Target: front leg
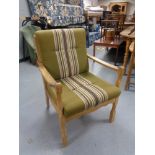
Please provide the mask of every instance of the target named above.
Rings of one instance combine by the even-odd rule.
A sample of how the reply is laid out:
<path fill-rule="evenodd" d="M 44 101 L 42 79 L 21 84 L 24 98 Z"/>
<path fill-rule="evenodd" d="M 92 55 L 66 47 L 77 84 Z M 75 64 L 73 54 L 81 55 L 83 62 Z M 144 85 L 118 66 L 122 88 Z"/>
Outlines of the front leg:
<path fill-rule="evenodd" d="M 109 122 L 112 123 L 114 121 L 116 113 L 116 108 L 118 101 L 118 97 L 112 104 L 112 108 L 110 113 Z"/>
<path fill-rule="evenodd" d="M 64 146 L 66 146 L 68 142 L 67 141 L 67 132 L 65 124 L 66 124 L 65 121 L 66 123 L 64 116 L 61 114 L 59 114 L 59 119 L 60 129 L 62 142 Z"/>
<path fill-rule="evenodd" d="M 44 85 L 45 95 L 47 108 L 48 110 L 50 106 L 49 98 L 47 90 L 47 84 L 45 80 L 43 78 Z"/>

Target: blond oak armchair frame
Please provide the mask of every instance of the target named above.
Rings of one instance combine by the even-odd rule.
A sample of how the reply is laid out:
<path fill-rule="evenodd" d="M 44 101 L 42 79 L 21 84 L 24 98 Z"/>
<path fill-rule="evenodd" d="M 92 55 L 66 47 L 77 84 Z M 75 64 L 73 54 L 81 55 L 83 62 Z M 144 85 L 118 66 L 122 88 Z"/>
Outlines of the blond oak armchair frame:
<path fill-rule="evenodd" d="M 51 100 L 54 107 L 58 115 L 60 127 L 62 142 L 65 145 L 63 146 L 67 145 L 67 133 L 66 128 L 65 126 L 67 122 L 71 120 L 79 117 L 89 113 L 95 111 L 100 108 L 100 107 L 105 106 L 110 103 L 112 103 L 112 107 L 109 118 L 109 122 L 113 122 L 115 117 L 116 110 L 116 106 L 118 102 L 118 97 L 104 102 L 100 104 L 95 107 L 92 107 L 77 114 L 75 114 L 69 117 L 65 117 L 63 113 L 63 106 L 61 98 L 62 91 L 62 87 L 61 83 L 55 81 L 55 80 L 46 69 L 42 63 L 38 61 L 37 62 L 38 66 L 42 76 L 44 83 L 45 92 L 46 98 L 47 109 L 49 109 L 50 105 L 49 100 Z M 124 69 L 125 68 L 121 67 L 115 66 L 98 59 L 98 58 L 88 55 L 87 55 L 89 59 L 93 60 L 93 61 L 98 63 L 110 69 L 111 69 L 117 73 L 117 78 L 115 84 L 118 88 L 120 85 L 120 83 L 123 75 Z M 54 103 L 54 102 L 48 93 L 47 89 L 47 85 L 51 86 L 54 90 L 55 88 L 56 96 L 56 103 Z M 35 38 L 36 45 L 37 47 L 37 41 Z M 37 49 L 39 49 L 38 47 Z"/>

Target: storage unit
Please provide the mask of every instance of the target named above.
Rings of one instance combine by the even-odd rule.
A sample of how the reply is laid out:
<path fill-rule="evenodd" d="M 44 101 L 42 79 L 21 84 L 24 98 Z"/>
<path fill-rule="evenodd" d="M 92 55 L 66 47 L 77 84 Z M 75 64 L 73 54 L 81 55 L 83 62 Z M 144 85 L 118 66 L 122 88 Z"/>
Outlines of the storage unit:
<path fill-rule="evenodd" d="M 111 2 L 109 5 L 109 9 L 110 11 L 122 14 L 126 14 L 127 10 L 127 6 L 128 2 Z"/>

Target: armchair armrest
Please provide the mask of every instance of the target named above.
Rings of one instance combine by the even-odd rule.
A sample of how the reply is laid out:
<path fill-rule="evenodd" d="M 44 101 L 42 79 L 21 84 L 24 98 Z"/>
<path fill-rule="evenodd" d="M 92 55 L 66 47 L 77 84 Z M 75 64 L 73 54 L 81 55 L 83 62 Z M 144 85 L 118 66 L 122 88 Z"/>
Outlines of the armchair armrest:
<path fill-rule="evenodd" d="M 39 67 L 39 69 L 43 77 L 43 78 L 49 86 L 54 87 L 56 91 L 56 96 L 57 94 L 56 98 L 57 96 L 57 105 L 59 106 L 59 110 L 62 111 L 63 107 L 61 100 L 62 88 L 62 84 L 60 82 L 56 82 L 55 80 L 50 74 L 44 66 L 43 64 L 37 61 L 37 63 Z"/>
<path fill-rule="evenodd" d="M 124 67 L 123 66 L 117 67 L 119 66 L 115 66 L 106 62 L 99 59 L 93 56 L 87 54 L 88 58 L 106 67 L 113 70 L 117 73 L 117 80 L 116 78 L 115 84 L 118 88 L 119 87 L 121 82 L 124 71 Z"/>
<path fill-rule="evenodd" d="M 50 74 L 47 70 L 44 66 L 42 66 L 44 65 L 39 62 L 37 62 L 37 63 L 39 67 L 39 69 L 44 79 L 47 83 L 49 85 L 53 87 L 56 87 L 57 83 L 55 80 Z"/>

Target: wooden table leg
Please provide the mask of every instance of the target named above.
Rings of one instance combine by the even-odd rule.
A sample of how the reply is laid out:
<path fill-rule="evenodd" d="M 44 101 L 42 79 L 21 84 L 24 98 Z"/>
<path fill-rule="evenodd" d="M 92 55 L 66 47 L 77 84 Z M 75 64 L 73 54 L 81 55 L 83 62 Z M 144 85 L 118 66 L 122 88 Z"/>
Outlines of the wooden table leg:
<path fill-rule="evenodd" d="M 124 75 L 126 73 L 126 69 L 128 58 L 129 50 L 129 46 L 131 42 L 131 39 L 127 38 L 129 39 L 126 39 L 126 48 L 124 57 L 123 66 L 125 68 L 124 71 Z"/>
<path fill-rule="evenodd" d="M 134 53 L 132 53 L 131 56 L 130 60 L 129 67 L 127 75 L 127 78 L 125 86 L 125 90 L 128 90 L 130 81 L 130 77 L 131 75 L 134 62 Z"/>

